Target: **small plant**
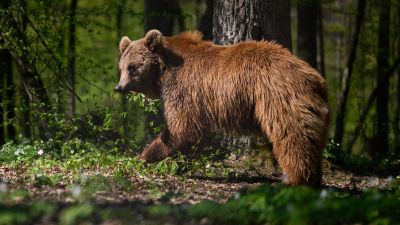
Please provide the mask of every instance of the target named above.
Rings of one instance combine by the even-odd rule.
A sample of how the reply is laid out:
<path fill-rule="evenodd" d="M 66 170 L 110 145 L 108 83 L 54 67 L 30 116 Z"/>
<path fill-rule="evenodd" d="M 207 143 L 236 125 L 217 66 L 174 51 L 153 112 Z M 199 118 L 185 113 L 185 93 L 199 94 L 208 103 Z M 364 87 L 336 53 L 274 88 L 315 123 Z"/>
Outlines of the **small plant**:
<path fill-rule="evenodd" d="M 323 152 L 323 157 L 328 160 L 336 161 L 340 159 L 341 159 L 342 155 L 340 147 L 340 145 L 334 141 L 335 140 L 331 138 L 328 143 L 326 147 Z"/>
<path fill-rule="evenodd" d="M 157 99 L 158 100 L 153 100 L 148 98 L 142 93 L 135 93 L 128 95 L 129 102 L 130 101 L 134 103 L 135 103 L 142 108 L 147 112 L 157 115 L 158 114 L 161 103 L 161 101 Z"/>

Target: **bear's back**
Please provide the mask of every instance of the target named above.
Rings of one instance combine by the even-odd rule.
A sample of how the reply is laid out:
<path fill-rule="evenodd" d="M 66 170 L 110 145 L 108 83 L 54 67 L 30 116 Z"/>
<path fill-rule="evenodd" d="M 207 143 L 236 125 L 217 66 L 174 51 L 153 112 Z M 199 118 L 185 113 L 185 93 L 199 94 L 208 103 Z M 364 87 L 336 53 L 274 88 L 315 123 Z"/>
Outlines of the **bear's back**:
<path fill-rule="evenodd" d="M 245 41 L 237 44 L 221 46 L 212 44 L 211 42 L 203 41 L 196 35 L 191 34 L 181 37 L 176 37 L 166 47 L 183 59 L 182 63 L 173 73 L 171 86 L 167 89 L 182 93 L 175 95 L 184 98 L 185 103 L 195 108 L 194 113 L 204 114 L 212 124 L 216 124 L 220 127 L 239 128 L 249 124 L 254 125 L 252 121 L 256 102 L 266 103 L 271 100 L 278 100 L 272 104 L 291 104 L 283 102 L 290 98 L 299 104 L 314 105 L 315 101 L 320 103 L 326 101 L 326 85 L 324 80 L 315 69 L 289 52 L 287 49 L 276 43 L 267 41 Z M 306 99 L 313 99 L 312 102 Z"/>

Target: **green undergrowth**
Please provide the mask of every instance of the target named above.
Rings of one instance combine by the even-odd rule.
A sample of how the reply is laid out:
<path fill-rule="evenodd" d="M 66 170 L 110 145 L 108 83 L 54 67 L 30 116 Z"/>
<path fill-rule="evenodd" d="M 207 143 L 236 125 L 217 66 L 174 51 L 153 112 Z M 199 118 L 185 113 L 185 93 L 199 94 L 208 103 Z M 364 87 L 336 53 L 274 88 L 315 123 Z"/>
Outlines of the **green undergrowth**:
<path fill-rule="evenodd" d="M 400 220 L 400 188 L 397 186 L 389 191 L 383 191 L 376 189 L 371 189 L 355 194 L 324 189 L 318 190 L 305 187 L 292 187 L 266 185 L 255 191 L 244 191 L 231 200 L 224 204 L 220 204 L 212 202 L 205 202 L 192 206 L 189 210 L 189 215 L 198 218 L 207 218 L 214 224 L 324 224 L 397 224 Z"/>
<path fill-rule="evenodd" d="M 101 144 L 97 145 L 90 142 L 86 142 L 78 139 L 73 139 L 64 143 L 56 143 L 52 140 L 44 141 L 25 141 L 20 144 L 10 142 L 2 146 L 0 150 L 0 165 L 5 165 L 12 168 L 18 169 L 22 169 L 24 173 L 35 178 L 37 182 L 48 185 L 54 185 L 64 177 L 61 176 L 67 172 L 70 179 L 79 180 L 79 176 L 87 171 L 107 172 L 120 180 L 127 175 L 131 174 L 146 175 L 184 175 L 188 176 L 199 175 L 206 177 L 220 176 L 225 177 L 233 176 L 237 175 L 234 169 L 223 164 L 221 160 L 214 160 L 218 157 L 221 157 L 219 152 L 210 155 L 193 158 L 188 158 L 181 154 L 177 154 L 158 163 L 146 163 L 136 158 L 138 151 L 132 150 L 122 150 L 116 147 L 110 148 Z M 51 173 L 56 169 L 57 175 Z"/>
<path fill-rule="evenodd" d="M 356 155 L 350 154 L 342 150 L 340 146 L 331 139 L 324 150 L 323 155 L 324 159 L 328 160 L 328 161 L 354 173 L 358 174 L 373 173 L 377 174 L 394 173 L 400 173 L 400 159 L 398 155 L 394 154 L 388 154 L 383 157 L 373 157 L 365 152 L 361 154 Z"/>
<path fill-rule="evenodd" d="M 90 224 L 117 219 L 121 222 L 128 221 L 132 221 L 133 214 L 131 209 L 130 211 L 122 209 L 102 208 L 88 202 L 86 203 L 80 203 L 70 204 L 66 206 L 56 204 L 56 203 L 41 201 L 30 204 L 18 205 L 8 205 L 0 204 L 0 225 L 13 224 L 28 224 L 41 223 L 39 224 L 55 223 L 63 225 L 84 224 Z M 112 209 L 114 213 L 110 213 Z"/>
<path fill-rule="evenodd" d="M 240 155 L 241 153 L 229 151 L 214 150 L 206 154 L 201 154 L 195 157 L 186 157 L 179 153 L 158 163 L 147 164 L 137 159 L 136 156 L 141 149 L 134 144 L 127 148 L 121 148 L 118 140 L 108 143 L 88 141 L 76 138 L 66 141 L 59 141 L 51 139 L 44 141 L 33 141 L 25 140 L 18 144 L 12 142 L 8 142 L 0 148 L 0 165 L 4 165 L 17 168 L 23 167 L 28 175 L 43 174 L 43 171 L 50 170 L 56 167 L 62 171 L 67 171 L 77 175 L 86 170 L 109 171 L 118 174 L 136 173 L 144 175 L 189 175 L 187 176 L 199 175 L 203 177 L 218 177 L 229 178 L 239 176 L 243 173 L 246 168 L 237 169 L 237 165 L 224 163 L 223 159 L 227 159 L 229 155 Z M 392 173 L 398 172 L 400 167 L 400 160 L 387 160 L 389 159 L 373 160 L 367 157 L 346 155 L 332 140 L 327 146 L 323 154 L 325 159 L 351 171 L 356 173 L 362 171 L 377 172 L 388 171 Z M 258 160 L 250 160 L 246 161 L 244 166 L 251 169 L 260 165 L 250 165 Z M 56 183 L 58 178 L 53 178 L 46 182 L 50 184 Z"/>
<path fill-rule="evenodd" d="M 44 222 L 57 221 L 61 224 L 76 224 L 99 223 L 107 221 L 117 221 L 123 224 L 138 223 L 142 220 L 153 221 L 149 224 L 160 224 L 160 221 L 170 221 L 169 224 L 181 223 L 185 221 L 208 221 L 204 224 L 239 224 L 243 225 L 252 224 L 397 224 L 400 219 L 400 189 L 398 185 L 393 183 L 393 187 L 388 190 L 370 189 L 351 194 L 347 192 L 325 189 L 319 190 L 306 187 L 289 187 L 282 185 L 265 185 L 255 190 L 243 190 L 226 203 L 222 204 L 209 201 L 203 202 L 193 205 L 171 205 L 167 204 L 145 205 L 141 203 L 132 202 L 119 205 L 103 205 L 95 204 L 89 201 L 63 205 L 52 202 L 39 201 L 29 204 L 15 204 L 15 203 L 29 197 L 27 192 L 20 190 L 0 195 L 0 224 L 24 224 L 28 222 L 40 221 Z"/>

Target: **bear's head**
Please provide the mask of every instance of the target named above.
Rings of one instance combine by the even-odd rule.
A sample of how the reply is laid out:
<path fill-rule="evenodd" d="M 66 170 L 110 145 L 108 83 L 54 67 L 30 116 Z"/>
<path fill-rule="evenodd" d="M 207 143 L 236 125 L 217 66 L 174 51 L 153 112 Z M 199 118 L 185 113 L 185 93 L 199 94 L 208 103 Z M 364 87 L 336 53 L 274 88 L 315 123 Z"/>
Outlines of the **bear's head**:
<path fill-rule="evenodd" d="M 120 53 L 119 69 L 120 71 L 120 80 L 118 84 L 115 88 L 115 90 L 121 93 L 136 92 L 143 93 L 149 98 L 160 98 L 160 93 L 158 81 L 162 70 L 161 67 L 160 57 L 158 56 L 158 52 L 162 46 L 162 34 L 157 30 L 150 30 L 144 38 L 134 41 L 132 41 L 126 36 L 121 39 L 119 47 Z"/>

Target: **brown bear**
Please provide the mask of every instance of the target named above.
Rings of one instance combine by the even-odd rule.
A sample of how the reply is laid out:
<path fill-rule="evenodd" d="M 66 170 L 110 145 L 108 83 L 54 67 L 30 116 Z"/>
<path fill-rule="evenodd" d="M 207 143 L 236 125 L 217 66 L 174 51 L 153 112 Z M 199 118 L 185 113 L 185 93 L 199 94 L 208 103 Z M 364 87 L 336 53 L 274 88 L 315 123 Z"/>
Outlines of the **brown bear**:
<path fill-rule="evenodd" d="M 287 179 L 287 183 L 294 185 L 300 184 L 319 185 L 321 181 L 321 172 L 322 150 L 325 144 L 328 130 L 329 113 L 327 101 L 327 88 L 324 78 L 314 69 L 281 46 L 273 42 L 263 41 L 247 41 L 232 45 L 222 46 L 215 45 L 211 42 L 203 40 L 200 32 L 187 32 L 171 37 L 165 37 L 157 30 L 150 30 L 143 39 L 132 41 L 127 37 L 123 37 L 120 43 L 120 57 L 119 68 L 121 72 L 121 78 L 114 90 L 125 93 L 130 91 L 143 93 L 150 98 L 161 98 L 163 102 L 166 129 L 150 144 L 142 151 L 141 158 L 151 162 L 160 160 L 168 156 L 175 150 L 183 150 L 206 135 L 210 131 L 218 131 L 246 133 L 263 133 L 273 145 L 273 153 Z"/>

